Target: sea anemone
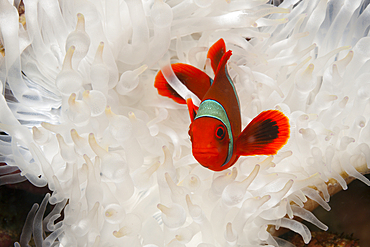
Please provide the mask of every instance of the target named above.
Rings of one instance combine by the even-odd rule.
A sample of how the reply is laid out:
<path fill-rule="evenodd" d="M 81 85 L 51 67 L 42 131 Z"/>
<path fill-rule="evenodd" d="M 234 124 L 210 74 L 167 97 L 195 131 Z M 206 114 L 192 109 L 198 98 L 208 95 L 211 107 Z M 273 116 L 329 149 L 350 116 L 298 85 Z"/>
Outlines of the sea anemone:
<path fill-rule="evenodd" d="M 369 26 L 370 10 L 367 0 L 286 0 L 275 6 L 266 0 L 128 0 L 124 1 L 0 0 L 0 29 L 3 56 L 0 55 L 0 130 L 7 134 L 0 135 L 0 161 L 8 164 L 0 167 L 0 184 L 16 183 L 26 180 L 39 187 L 47 185 L 53 194 L 46 195 L 39 208 L 35 203 L 27 217 L 18 246 L 27 246 L 32 233 L 36 246 L 236 246 L 283 245 L 283 241 L 272 236 L 268 226 L 288 228 L 300 234 L 306 244 L 312 236 L 307 227 L 293 218 L 297 216 L 323 229 L 328 228 L 303 206 L 309 198 L 330 211 L 328 185 L 338 183 L 344 189 L 348 188 L 344 177 L 353 176 L 370 186 L 370 181 L 361 174 L 370 168 L 369 82 L 370 50 Z M 214 172 L 203 167 L 192 157 L 188 130 L 190 121 L 186 107 L 159 95 L 153 85 L 155 76 L 160 68 L 176 62 L 191 64 L 213 76 L 206 58 L 207 49 L 221 37 L 233 53 L 228 66 L 240 99 L 243 126 L 247 125 L 257 114 L 266 109 L 278 109 L 289 117 L 292 134 L 287 144 L 274 156 L 244 156 L 231 168 L 221 172 Z M 47 203 L 55 205 L 49 215 L 43 216 Z M 24 3 L 24 13 L 20 16 L 18 10 Z"/>

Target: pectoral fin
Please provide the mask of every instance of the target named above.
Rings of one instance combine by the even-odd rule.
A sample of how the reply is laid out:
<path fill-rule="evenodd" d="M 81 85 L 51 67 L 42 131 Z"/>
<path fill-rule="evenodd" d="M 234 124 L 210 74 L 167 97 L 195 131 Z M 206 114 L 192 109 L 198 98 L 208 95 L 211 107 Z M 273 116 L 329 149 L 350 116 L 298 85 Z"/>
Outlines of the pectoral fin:
<path fill-rule="evenodd" d="M 193 103 L 191 98 L 190 98 L 186 100 L 187 106 L 188 106 L 189 114 L 191 121 L 192 123 L 193 121 L 194 120 L 197 113 L 199 107 L 195 106 Z"/>

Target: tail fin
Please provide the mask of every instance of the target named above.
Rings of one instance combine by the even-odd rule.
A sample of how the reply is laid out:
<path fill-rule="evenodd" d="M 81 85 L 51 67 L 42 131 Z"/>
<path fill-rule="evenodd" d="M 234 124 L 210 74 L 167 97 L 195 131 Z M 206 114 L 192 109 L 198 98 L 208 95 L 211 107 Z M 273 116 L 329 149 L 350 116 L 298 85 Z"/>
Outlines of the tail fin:
<path fill-rule="evenodd" d="M 208 50 L 207 58 L 210 58 L 211 62 L 211 65 L 214 72 L 216 74 L 217 69 L 220 62 L 222 58 L 226 51 L 226 48 L 224 40 L 222 38 L 220 39 L 210 47 L 209 52 Z"/>
<path fill-rule="evenodd" d="M 182 83 L 200 99 L 202 99 L 209 88 L 211 84 L 211 78 L 207 74 L 193 66 L 181 63 L 171 64 L 171 66 L 175 74 Z M 161 71 L 159 71 L 155 79 L 154 85 L 157 89 L 160 95 L 168 97 L 172 99 L 176 102 L 182 104 L 186 104 L 186 100 L 181 97 L 168 83 L 164 77 Z"/>
<path fill-rule="evenodd" d="M 289 119 L 285 115 L 279 111 L 275 110 L 269 110 L 267 111 L 261 112 L 258 116 L 254 118 L 238 137 L 236 141 L 236 153 L 239 155 L 272 155 L 276 154 L 279 149 L 287 143 L 290 133 Z"/>

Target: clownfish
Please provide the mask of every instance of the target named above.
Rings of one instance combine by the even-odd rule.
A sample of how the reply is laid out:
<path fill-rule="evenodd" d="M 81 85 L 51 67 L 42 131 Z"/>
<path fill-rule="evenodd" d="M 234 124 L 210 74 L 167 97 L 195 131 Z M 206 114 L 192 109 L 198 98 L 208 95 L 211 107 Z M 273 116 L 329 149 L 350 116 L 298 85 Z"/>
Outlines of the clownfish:
<path fill-rule="evenodd" d="M 209 50 L 207 56 L 211 61 L 211 66 L 215 74 L 214 81 L 204 72 L 190 65 L 179 63 L 171 65 L 173 71 L 180 81 L 201 100 L 199 107 L 195 106 L 190 98 L 185 101 L 168 83 L 160 70 L 156 76 L 154 85 L 157 89 L 160 95 L 168 97 L 181 104 L 187 104 L 191 120 L 188 132 L 192 143 L 192 152 L 195 159 L 203 166 L 214 171 L 221 171 L 230 167 L 237 161 L 240 156 L 255 155 L 275 155 L 279 149 L 287 143 L 290 133 L 289 119 L 281 112 L 277 110 L 271 110 L 263 111 L 250 122 L 242 132 L 242 126 L 239 99 L 236 90 L 227 70 L 227 62 L 232 54 L 231 50 L 226 52 L 226 48 L 224 40 L 220 38 Z"/>

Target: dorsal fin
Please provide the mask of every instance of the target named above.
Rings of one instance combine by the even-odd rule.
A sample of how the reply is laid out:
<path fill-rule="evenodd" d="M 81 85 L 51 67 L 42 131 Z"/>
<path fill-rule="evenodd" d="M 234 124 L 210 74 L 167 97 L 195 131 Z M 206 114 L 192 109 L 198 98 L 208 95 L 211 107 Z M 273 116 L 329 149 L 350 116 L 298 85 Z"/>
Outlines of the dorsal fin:
<path fill-rule="evenodd" d="M 207 74 L 193 66 L 181 63 L 171 64 L 171 66 L 175 74 L 182 83 L 200 99 L 202 99 L 209 88 L 211 84 L 212 80 Z M 168 97 L 172 99 L 176 102 L 182 104 L 186 104 L 186 100 L 181 97 L 168 83 L 160 70 L 156 76 L 154 85 L 157 89 L 160 95 Z"/>
<path fill-rule="evenodd" d="M 222 57 L 218 65 L 217 69 L 215 73 L 215 77 L 216 77 L 218 73 L 219 73 L 221 69 L 224 70 L 225 70 L 225 67 L 227 62 L 232 54 L 232 51 L 230 50 L 226 52 Z"/>
<path fill-rule="evenodd" d="M 214 72 L 216 75 L 217 68 L 219 64 L 221 59 L 225 53 L 226 52 L 226 48 L 224 40 L 221 37 L 216 43 L 211 46 L 208 52 L 207 57 L 208 59 L 209 57 L 211 61 L 211 65 Z"/>

